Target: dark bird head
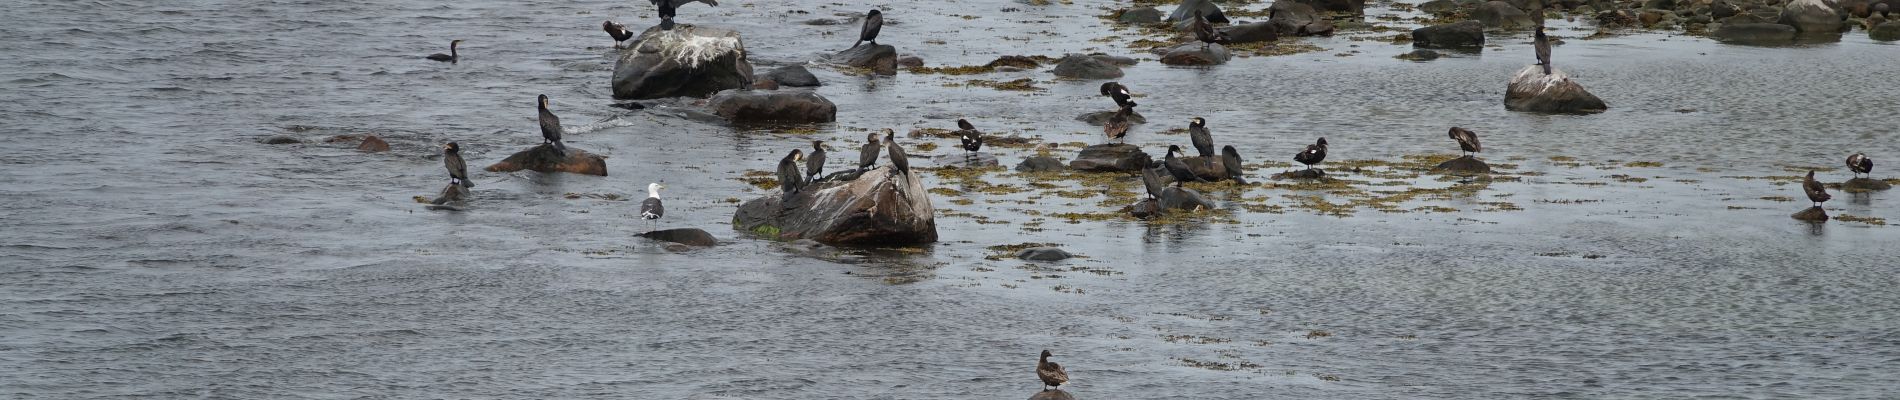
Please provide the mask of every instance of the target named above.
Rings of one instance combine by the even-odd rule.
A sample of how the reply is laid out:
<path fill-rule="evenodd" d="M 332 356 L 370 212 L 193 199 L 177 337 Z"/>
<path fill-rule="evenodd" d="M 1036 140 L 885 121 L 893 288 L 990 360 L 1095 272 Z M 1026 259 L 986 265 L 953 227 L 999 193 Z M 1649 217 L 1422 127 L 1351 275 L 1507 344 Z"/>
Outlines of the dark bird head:
<path fill-rule="evenodd" d="M 1544 31 L 1544 26 L 1540 24 L 1535 27 L 1535 36 L 1542 37 L 1546 35 Z"/>
<path fill-rule="evenodd" d="M 452 50 L 458 47 L 460 43 L 464 41 L 462 40 L 457 39 L 459 40 L 452 40 L 451 44 L 451 48 Z"/>
<path fill-rule="evenodd" d="M 802 150 L 798 149 L 794 149 L 791 153 L 791 158 L 795 161 L 804 161 L 804 156 Z"/>
<path fill-rule="evenodd" d="M 455 154 L 459 153 L 459 145 L 455 142 L 448 142 L 443 146 L 445 154 Z"/>
<path fill-rule="evenodd" d="M 972 130 L 977 129 L 973 125 L 965 119 L 959 119 L 957 122 L 959 128 L 963 130 Z"/>
<path fill-rule="evenodd" d="M 1205 120 L 1200 117 L 1195 117 L 1191 119 L 1191 127 L 1205 127 Z"/>
<path fill-rule="evenodd" d="M 820 140 L 813 140 L 812 143 L 813 147 L 815 151 L 821 151 L 822 149 L 822 141 Z"/>
<path fill-rule="evenodd" d="M 1171 156 L 1175 154 L 1180 151 L 1180 147 L 1177 145 L 1170 145 L 1168 149 L 1168 155 Z"/>
<path fill-rule="evenodd" d="M 867 14 L 868 17 L 874 17 L 881 16 L 881 12 L 877 9 L 871 9 Z"/>
<path fill-rule="evenodd" d="M 1045 359 L 1052 356 L 1052 354 L 1050 351 L 1045 349 L 1040 353 L 1040 357 Z"/>
<path fill-rule="evenodd" d="M 1118 82 L 1106 82 L 1101 85 L 1100 90 L 1102 96 L 1109 96 L 1116 91 L 1119 86 Z"/>
<path fill-rule="evenodd" d="M 880 143 L 880 139 L 879 132 L 872 132 L 867 134 L 867 138 L 866 139 L 867 143 L 875 145 Z"/>
<path fill-rule="evenodd" d="M 1327 146 L 1327 142 L 1325 138 L 1322 137 L 1317 140 L 1317 145 L 1323 148 Z"/>
<path fill-rule="evenodd" d="M 889 128 L 885 128 L 881 131 L 884 133 L 884 141 L 891 143 L 895 143 L 894 131 Z"/>
<path fill-rule="evenodd" d="M 539 108 L 544 109 L 548 108 L 549 102 L 549 98 L 546 94 L 542 94 L 538 96 L 537 104 Z"/>

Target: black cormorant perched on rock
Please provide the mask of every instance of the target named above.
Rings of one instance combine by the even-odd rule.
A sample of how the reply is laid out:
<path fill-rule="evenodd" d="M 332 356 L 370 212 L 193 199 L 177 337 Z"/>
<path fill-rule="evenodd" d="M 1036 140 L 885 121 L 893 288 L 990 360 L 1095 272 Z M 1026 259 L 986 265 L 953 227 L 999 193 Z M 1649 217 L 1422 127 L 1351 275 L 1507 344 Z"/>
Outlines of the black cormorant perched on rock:
<path fill-rule="evenodd" d="M 1106 136 L 1112 140 L 1123 141 L 1132 124 L 1127 118 L 1132 111 L 1132 106 L 1121 107 L 1121 108 L 1111 116 L 1107 122 L 1103 125 L 1103 130 Z"/>
<path fill-rule="evenodd" d="M 1049 386 L 1058 389 L 1060 385 L 1064 384 L 1069 380 L 1065 370 L 1058 363 L 1049 361 L 1048 358 L 1052 356 L 1051 352 L 1047 350 L 1042 350 L 1036 369 L 1037 374 L 1039 378 L 1045 386 L 1044 390 L 1047 391 Z"/>
<path fill-rule="evenodd" d="M 779 164 L 777 170 L 777 176 L 783 193 L 787 195 L 793 194 L 799 191 L 803 185 L 802 176 L 799 170 L 798 163 L 804 160 L 803 150 L 795 149 L 782 159 Z"/>
<path fill-rule="evenodd" d="M 1219 43 L 1224 44 L 1228 42 L 1226 34 L 1217 30 L 1208 20 L 1204 18 L 1202 12 L 1196 10 L 1193 16 L 1193 19 L 1189 27 L 1195 39 L 1203 43 L 1204 50 L 1211 44 Z"/>
<path fill-rule="evenodd" d="M 651 222 L 664 216 L 664 210 L 662 201 L 659 194 L 660 190 L 666 187 L 660 183 L 650 183 L 648 187 L 649 197 L 644 200 L 641 206 L 641 219 L 649 221 L 649 231 L 651 231 Z"/>
<path fill-rule="evenodd" d="M 1164 191 L 1166 186 L 1161 180 L 1159 175 L 1154 168 L 1142 167 L 1142 180 L 1145 190 L 1151 199 L 1159 200 L 1162 192 Z"/>
<path fill-rule="evenodd" d="M 565 147 L 562 141 L 562 129 L 559 118 L 548 109 L 549 98 L 544 94 L 538 96 L 538 102 L 539 122 L 545 142 L 551 144 L 559 155 L 565 157 Z"/>
<path fill-rule="evenodd" d="M 1858 178 L 1860 174 L 1870 174 L 1873 167 L 1873 162 L 1862 153 L 1856 153 L 1846 158 L 1846 163 L 1849 168 Z"/>
<path fill-rule="evenodd" d="M 1459 127 L 1452 127 L 1448 132 L 1449 137 L 1455 140 L 1459 145 L 1462 151 L 1469 153 L 1482 152 L 1482 147 L 1478 137 L 1475 132 Z"/>
<path fill-rule="evenodd" d="M 437 61 L 456 63 L 458 63 L 459 59 L 458 46 L 463 41 L 458 39 L 451 42 L 451 54 L 443 54 L 437 53 L 426 56 L 427 59 Z"/>
<path fill-rule="evenodd" d="M 705 3 L 711 6 L 718 6 L 716 0 L 648 0 L 656 6 L 661 22 L 660 26 L 664 30 L 671 30 L 674 26 L 674 18 L 676 14 L 676 7 L 682 3 L 688 3 L 696 1 Z"/>
<path fill-rule="evenodd" d="M 1247 182 L 1244 178 L 1244 166 L 1241 158 L 1236 148 L 1230 145 L 1223 147 L 1221 160 L 1222 166 L 1225 171 L 1228 178 L 1239 184 L 1245 185 Z"/>
<path fill-rule="evenodd" d="M 1137 104 L 1131 101 L 1131 95 L 1128 89 L 1117 82 L 1106 82 L 1100 88 L 1101 94 L 1112 98 L 1120 108 L 1126 108 L 1135 107 Z"/>
<path fill-rule="evenodd" d="M 885 135 L 883 139 L 888 149 L 888 155 L 894 167 L 902 174 L 907 175 L 910 171 L 906 153 L 903 149 L 895 140 L 894 131 L 888 128 L 884 128 L 883 131 Z"/>
<path fill-rule="evenodd" d="M 1177 187 L 1189 180 L 1200 182 L 1208 182 L 1196 175 L 1185 162 L 1175 155 L 1182 150 L 1178 145 L 1170 145 L 1164 160 L 1164 165 L 1175 181 Z M 1207 161 L 1214 161 L 1210 159 Z"/>
<path fill-rule="evenodd" d="M 1327 141 L 1323 137 L 1318 139 L 1317 143 L 1308 146 L 1295 157 L 1295 161 L 1305 164 L 1310 171 L 1314 165 L 1323 161 L 1326 156 L 1327 146 Z"/>
<path fill-rule="evenodd" d="M 816 181 L 820 176 L 826 160 L 826 153 L 820 140 L 812 141 L 813 151 L 806 157 L 808 181 Z"/>
<path fill-rule="evenodd" d="M 1544 32 L 1544 28 L 1541 24 L 1536 27 L 1534 35 L 1534 44 L 1535 52 L 1538 63 L 1542 68 L 1545 75 L 1552 75 L 1551 54 L 1551 47 L 1548 38 Z"/>
<path fill-rule="evenodd" d="M 860 172 L 873 168 L 882 148 L 879 136 L 880 131 L 867 134 L 866 143 L 861 146 L 858 168 Z"/>
<path fill-rule="evenodd" d="M 1214 146 L 1210 131 L 1206 128 L 1204 119 L 1200 117 L 1193 117 L 1191 121 L 1188 131 L 1192 143 L 1201 157 L 1213 157 L 1215 153 Z"/>
<path fill-rule="evenodd" d="M 459 153 L 459 145 L 455 142 L 450 142 L 444 145 L 443 156 L 444 154 L 444 164 L 450 175 L 452 184 L 458 184 L 465 188 L 473 188 L 474 184 L 468 178 L 467 167 L 463 158 Z"/>
<path fill-rule="evenodd" d="M 1810 170 L 1804 179 L 1803 186 L 1804 191 L 1807 197 L 1814 203 L 1815 207 L 1820 207 L 1821 204 L 1831 199 L 1831 195 L 1827 193 L 1823 184 L 1814 179 L 1814 171 Z"/>
<path fill-rule="evenodd" d="M 879 33 L 883 24 L 883 18 L 881 13 L 878 9 L 873 9 L 868 12 L 861 28 L 861 32 L 858 41 L 853 44 L 852 49 L 857 47 L 864 42 L 869 42 L 874 46 L 878 45 L 875 40 Z"/>
<path fill-rule="evenodd" d="M 615 48 L 621 48 L 622 43 L 633 38 L 635 35 L 633 32 L 626 30 L 625 25 L 617 24 L 609 20 L 603 23 L 603 30 L 611 36 L 616 42 Z"/>
<path fill-rule="evenodd" d="M 957 122 L 960 129 L 956 133 L 960 137 L 962 148 L 969 152 L 979 152 L 982 145 L 982 137 L 983 133 L 975 128 L 973 124 L 964 119 L 959 119 Z"/>

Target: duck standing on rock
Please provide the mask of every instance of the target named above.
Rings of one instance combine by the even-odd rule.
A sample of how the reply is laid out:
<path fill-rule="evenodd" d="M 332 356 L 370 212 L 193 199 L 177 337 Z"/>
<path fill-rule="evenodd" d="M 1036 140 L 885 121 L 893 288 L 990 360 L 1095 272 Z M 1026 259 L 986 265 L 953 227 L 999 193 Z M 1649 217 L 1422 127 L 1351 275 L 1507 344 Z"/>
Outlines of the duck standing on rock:
<path fill-rule="evenodd" d="M 1803 183 L 1803 188 L 1806 195 L 1814 204 L 1815 207 L 1821 207 L 1821 204 L 1831 199 L 1831 195 L 1826 192 L 1825 186 L 1821 183 L 1814 179 L 1814 171 L 1810 170 L 1806 176 Z"/>
<path fill-rule="evenodd" d="M 822 173 L 823 166 L 826 161 L 826 154 L 821 140 L 815 140 L 812 142 L 813 150 L 810 155 L 806 157 L 807 169 L 806 173 L 809 181 L 816 182 Z"/>
<path fill-rule="evenodd" d="M 1115 102 L 1119 108 L 1131 108 L 1138 105 L 1131 100 L 1131 95 L 1128 88 L 1116 82 L 1106 82 L 1101 86 L 1100 91 L 1103 96 L 1111 97 Z"/>
<path fill-rule="evenodd" d="M 855 48 L 865 42 L 869 42 L 874 46 L 878 45 L 875 40 L 881 30 L 883 23 L 883 18 L 881 13 L 878 9 L 873 9 L 868 12 L 861 29 L 860 37 L 851 48 Z"/>
<path fill-rule="evenodd" d="M 1534 36 L 1534 47 L 1538 65 L 1542 66 L 1544 74 L 1548 75 L 1552 74 L 1551 55 L 1551 46 L 1549 40 L 1544 31 L 1544 26 L 1540 24 L 1536 26 Z"/>
<path fill-rule="evenodd" d="M 1210 158 L 1214 156 L 1214 146 L 1211 134 L 1206 127 L 1204 118 L 1194 116 L 1191 120 L 1188 132 L 1192 143 L 1201 157 Z"/>
<path fill-rule="evenodd" d="M 444 147 L 443 153 L 444 157 L 444 164 L 451 177 L 451 184 L 455 184 L 460 185 L 464 188 L 472 188 L 475 186 L 468 178 L 467 167 L 463 158 L 459 153 L 459 145 L 455 142 L 448 142 Z"/>
<path fill-rule="evenodd" d="M 1448 133 L 1449 137 L 1456 141 L 1463 152 L 1471 153 L 1482 152 L 1482 147 L 1477 135 L 1473 132 L 1460 127 L 1451 127 Z"/>
<path fill-rule="evenodd" d="M 451 54 L 445 54 L 437 53 L 426 56 L 425 58 L 430 60 L 444 62 L 458 63 L 459 59 L 459 54 L 457 49 L 462 41 L 458 39 L 451 42 Z"/>
<path fill-rule="evenodd" d="M 783 195 L 789 196 L 798 192 L 803 185 L 803 174 L 800 173 L 798 163 L 804 160 L 803 150 L 795 149 L 781 160 L 777 168 L 777 175 Z"/>
<path fill-rule="evenodd" d="M 1103 126 L 1103 131 L 1108 138 L 1120 142 L 1125 142 L 1125 137 L 1132 124 L 1130 122 L 1128 117 L 1132 111 L 1132 106 L 1125 106 L 1116 111 Z"/>
<path fill-rule="evenodd" d="M 910 171 L 906 153 L 903 149 L 895 140 L 894 131 L 888 128 L 883 129 L 885 143 L 888 148 L 889 157 L 893 165 L 897 171 L 907 176 Z"/>
<path fill-rule="evenodd" d="M 1306 149 L 1295 156 L 1294 160 L 1307 166 L 1309 170 L 1313 169 L 1313 165 L 1317 164 L 1323 161 L 1326 156 L 1327 146 L 1327 140 L 1322 137 L 1317 140 L 1317 143 L 1307 146 Z"/>
<path fill-rule="evenodd" d="M 557 116 L 549 110 L 549 97 L 544 94 L 538 96 L 538 107 L 539 121 L 543 136 L 546 143 L 551 144 L 558 155 L 565 157 L 565 147 L 561 140 L 563 130 L 558 116 Z"/>
<path fill-rule="evenodd" d="M 660 183 L 650 183 L 648 187 L 649 197 L 642 202 L 641 209 L 641 218 L 649 222 L 649 227 L 648 232 L 652 231 L 652 223 L 664 215 L 664 209 L 662 201 L 658 192 L 666 187 Z"/>
<path fill-rule="evenodd" d="M 1189 27 L 1195 39 L 1203 43 L 1203 50 L 1207 49 L 1209 45 L 1218 43 L 1225 44 L 1229 41 L 1225 33 L 1219 31 L 1204 17 L 1202 12 L 1198 10 L 1194 12 L 1193 19 Z"/>
<path fill-rule="evenodd" d="M 1182 151 L 1178 145 L 1170 145 L 1170 146 L 1165 156 L 1163 164 L 1173 177 L 1177 187 L 1179 187 L 1186 181 L 1191 180 L 1199 182 L 1207 182 L 1192 171 L 1188 165 L 1182 160 L 1176 156 L 1176 153 Z"/>
<path fill-rule="evenodd" d="M 957 122 L 960 130 L 956 132 L 959 136 L 961 141 L 961 147 L 968 152 L 978 152 L 982 145 L 982 137 L 983 133 L 979 131 L 969 122 L 965 119 L 959 119 Z"/>
<path fill-rule="evenodd" d="M 633 38 L 635 34 L 625 29 L 625 25 L 617 24 L 609 20 L 603 23 L 603 30 L 611 36 L 616 42 L 615 49 L 622 48 L 622 43 Z"/>
<path fill-rule="evenodd" d="M 882 148 L 879 137 L 878 132 L 867 133 L 866 143 L 861 146 L 858 170 L 860 172 L 866 171 L 874 167 L 877 159 Z"/>
<path fill-rule="evenodd" d="M 1854 173 L 1857 179 L 1862 174 L 1870 174 L 1873 167 L 1873 162 L 1862 153 L 1857 152 L 1846 159 L 1846 163 L 1850 170 Z"/>
<path fill-rule="evenodd" d="M 1058 363 L 1047 360 L 1053 354 L 1048 350 L 1042 350 L 1036 369 L 1037 375 L 1044 385 L 1044 391 L 1049 390 L 1049 387 L 1054 387 L 1059 390 L 1059 386 L 1066 383 L 1069 380 L 1065 370 Z"/>

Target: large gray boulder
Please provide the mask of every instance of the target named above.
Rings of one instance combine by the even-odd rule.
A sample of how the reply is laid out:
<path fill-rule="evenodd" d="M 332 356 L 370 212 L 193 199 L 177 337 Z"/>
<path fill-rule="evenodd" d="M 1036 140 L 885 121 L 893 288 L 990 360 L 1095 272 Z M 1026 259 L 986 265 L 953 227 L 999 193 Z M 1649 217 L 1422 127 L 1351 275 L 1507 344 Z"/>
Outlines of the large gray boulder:
<path fill-rule="evenodd" d="M 484 169 L 490 172 L 512 172 L 524 170 L 531 170 L 543 173 L 563 172 L 588 175 L 607 176 L 607 171 L 604 158 L 570 146 L 566 148 L 564 153 L 558 151 L 551 145 L 545 143 L 523 151 L 518 152 Z"/>
<path fill-rule="evenodd" d="M 1876 26 L 1868 31 L 1868 34 L 1871 39 L 1881 41 L 1893 41 L 1900 40 L 1900 20 L 1889 21 Z"/>
<path fill-rule="evenodd" d="M 1546 75 L 1540 66 L 1530 65 L 1519 71 L 1508 83 L 1505 103 L 1507 110 L 1549 113 L 1597 113 L 1607 110 L 1607 103 L 1590 93 L 1560 70 L 1553 69 L 1552 74 Z"/>
<path fill-rule="evenodd" d="M 751 87 L 753 79 L 753 68 L 746 59 L 743 41 L 737 31 L 699 26 L 679 26 L 672 30 L 650 29 L 640 35 L 632 49 L 622 52 L 615 68 L 612 81 L 613 94 L 616 99 L 650 99 L 676 97 L 706 97 L 722 90 Z"/>
<path fill-rule="evenodd" d="M 1783 8 L 1777 19 L 1777 23 L 1794 27 L 1803 34 L 1838 33 L 1844 29 L 1843 16 L 1834 8 L 1823 0 L 1794 0 Z"/>
<path fill-rule="evenodd" d="M 837 109 L 835 104 L 822 96 L 812 92 L 788 91 L 729 90 L 714 96 L 707 103 L 714 113 L 730 122 L 822 123 L 835 121 Z"/>
<path fill-rule="evenodd" d="M 1473 17 L 1488 27 L 1507 29 L 1524 29 L 1533 27 L 1535 23 L 1527 13 L 1509 3 L 1501 1 L 1491 1 L 1480 5 L 1472 13 Z"/>
<path fill-rule="evenodd" d="M 893 46 L 887 45 L 873 45 L 866 43 L 835 54 L 829 59 L 833 62 L 851 67 L 866 69 L 882 75 L 895 75 L 897 66 L 897 52 Z"/>
<path fill-rule="evenodd" d="M 1100 59 L 1086 55 L 1070 54 L 1060 59 L 1052 71 L 1057 76 L 1063 78 L 1092 80 L 1101 79 L 1115 79 L 1124 76 L 1123 71 L 1117 66 Z"/>
<path fill-rule="evenodd" d="M 732 221 L 736 229 L 754 233 L 776 240 L 788 241 L 807 239 L 834 246 L 908 246 L 935 242 L 938 238 L 934 222 L 934 211 L 926 190 L 917 176 L 903 174 L 888 166 L 880 166 L 849 180 L 822 180 L 792 196 L 785 196 L 776 192 L 741 204 Z"/>
<path fill-rule="evenodd" d="M 1418 48 L 1460 49 L 1481 49 L 1485 42 L 1484 25 L 1476 21 L 1465 20 L 1460 22 L 1423 27 L 1412 31 L 1413 45 Z"/>
<path fill-rule="evenodd" d="M 1231 52 L 1224 46 L 1217 44 L 1206 44 L 1197 41 L 1177 45 L 1162 52 L 1160 62 L 1167 65 L 1190 66 L 1203 66 L 1224 64 L 1232 58 Z"/>
<path fill-rule="evenodd" d="M 1230 22 L 1218 6 L 1211 0 L 1184 0 L 1169 15 L 1167 20 L 1177 22 L 1191 20 L 1195 11 L 1200 11 L 1203 17 L 1211 23 L 1217 24 Z"/>
<path fill-rule="evenodd" d="M 1076 158 L 1070 162 L 1070 168 L 1074 170 L 1096 172 L 1138 172 L 1152 163 L 1152 158 L 1135 145 L 1117 143 L 1092 145 L 1084 148 Z"/>
<path fill-rule="evenodd" d="M 1768 23 L 1729 23 L 1723 25 L 1710 35 L 1717 40 L 1725 43 L 1751 45 L 1777 45 L 1791 43 L 1797 34 L 1796 28 L 1787 25 Z"/>
<path fill-rule="evenodd" d="M 1281 36 L 1304 36 L 1327 35 L 1332 34 L 1334 28 L 1329 19 L 1321 18 L 1313 7 L 1302 3 L 1287 1 L 1276 1 L 1268 8 L 1272 16 L 1268 22 L 1276 29 Z"/>

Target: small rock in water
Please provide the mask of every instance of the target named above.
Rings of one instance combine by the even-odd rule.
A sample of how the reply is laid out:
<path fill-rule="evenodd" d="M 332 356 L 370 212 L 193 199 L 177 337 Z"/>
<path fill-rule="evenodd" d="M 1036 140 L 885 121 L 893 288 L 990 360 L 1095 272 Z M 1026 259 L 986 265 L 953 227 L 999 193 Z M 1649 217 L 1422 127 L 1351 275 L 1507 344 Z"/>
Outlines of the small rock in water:
<path fill-rule="evenodd" d="M 1842 183 L 1842 190 L 1849 192 L 1858 192 L 1883 191 L 1891 189 L 1892 185 L 1882 180 L 1867 178 L 1854 178 Z"/>
<path fill-rule="evenodd" d="M 1123 71 L 1118 67 L 1090 56 L 1071 54 L 1060 59 L 1052 71 L 1056 76 L 1064 78 L 1093 80 L 1098 79 L 1114 79 L 1124 76 Z"/>
<path fill-rule="evenodd" d="M 867 43 L 853 48 L 847 49 L 833 55 L 830 61 L 852 67 L 867 69 L 881 75 L 895 75 L 898 64 L 897 51 L 894 46 L 881 44 L 874 45 Z"/>
<path fill-rule="evenodd" d="M 549 144 L 543 144 L 514 154 L 484 169 L 490 172 L 511 172 L 523 170 L 531 170 L 543 173 L 563 172 L 587 175 L 606 176 L 607 172 L 604 158 L 573 147 L 567 147 L 564 156 L 560 154 Z"/>
<path fill-rule="evenodd" d="M 1324 171 L 1317 168 L 1303 169 L 1283 172 L 1273 175 L 1271 178 L 1275 180 L 1294 179 L 1322 179 L 1327 175 Z"/>
<path fill-rule="evenodd" d="M 1463 21 L 1455 23 L 1436 25 L 1419 28 L 1412 31 L 1413 45 L 1418 48 L 1463 49 L 1473 49 L 1482 48 L 1485 42 L 1484 25 L 1474 21 Z"/>
<path fill-rule="evenodd" d="M 803 66 L 799 65 L 789 65 L 773 69 L 762 75 L 764 78 L 769 79 L 775 82 L 779 85 L 794 87 L 814 87 L 821 86 L 821 83 L 816 76 Z"/>
<path fill-rule="evenodd" d="M 293 144 L 300 143 L 301 141 L 293 137 L 282 135 L 267 137 L 259 142 L 272 145 Z"/>
<path fill-rule="evenodd" d="M 1015 167 L 1015 170 L 1021 172 L 1058 172 L 1066 169 L 1066 165 L 1060 160 L 1052 156 L 1034 156 L 1025 159 Z"/>
<path fill-rule="evenodd" d="M 1160 22 L 1163 16 L 1162 12 L 1152 7 L 1138 7 L 1135 8 L 1123 10 L 1118 17 L 1118 21 L 1122 23 L 1141 24 L 1150 24 Z"/>
<path fill-rule="evenodd" d="M 1487 174 L 1491 172 L 1490 166 L 1486 163 L 1468 155 L 1446 161 L 1433 168 L 1435 172 L 1465 173 L 1472 174 Z"/>
<path fill-rule="evenodd" d="M 711 247 L 717 245 L 717 239 L 704 230 L 693 228 L 677 228 L 672 229 L 652 231 L 639 234 L 640 237 L 660 241 L 698 247 Z"/>
<path fill-rule="evenodd" d="M 1830 218 L 1823 208 L 1818 206 L 1814 207 L 1811 207 L 1800 212 L 1794 213 L 1791 217 L 1798 220 L 1818 222 L 1830 220 Z"/>
<path fill-rule="evenodd" d="M 1059 248 L 1053 247 L 1036 247 L 1020 250 L 1016 255 L 1017 258 L 1029 261 L 1061 261 L 1073 257 L 1071 254 Z"/>
<path fill-rule="evenodd" d="M 926 64 L 922 58 L 915 56 L 905 56 L 899 58 L 896 62 L 898 66 L 908 68 L 922 67 Z"/>
<path fill-rule="evenodd" d="M 376 153 L 377 152 L 386 152 L 390 150 L 390 145 L 382 139 L 374 135 L 366 135 L 357 148 L 360 151 Z"/>
<path fill-rule="evenodd" d="M 1136 145 L 1118 144 L 1101 144 L 1089 146 L 1083 149 L 1074 161 L 1070 162 L 1069 167 L 1076 170 L 1100 172 L 1136 172 L 1152 163 L 1152 158 Z"/>
<path fill-rule="evenodd" d="M 1420 49 L 1393 57 L 1394 58 L 1411 61 L 1428 61 L 1437 59 L 1441 56 L 1438 52 L 1424 49 Z"/>

